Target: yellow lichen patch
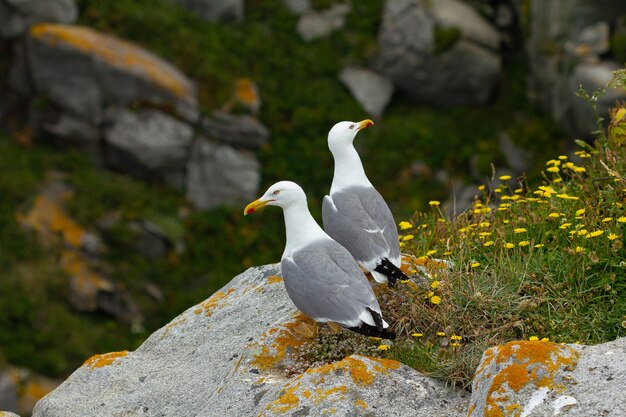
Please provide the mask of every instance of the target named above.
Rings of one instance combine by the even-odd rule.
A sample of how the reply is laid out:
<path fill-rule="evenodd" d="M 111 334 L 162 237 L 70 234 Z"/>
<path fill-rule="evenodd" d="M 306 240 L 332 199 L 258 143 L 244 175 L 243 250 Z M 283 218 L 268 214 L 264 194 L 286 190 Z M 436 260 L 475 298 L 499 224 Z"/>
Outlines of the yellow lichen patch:
<path fill-rule="evenodd" d="M 347 387 L 342 385 L 328 389 L 318 388 L 315 391 L 315 395 L 312 399 L 314 404 L 318 405 L 319 404 L 330 396 L 334 395 L 338 395 L 337 400 L 343 400 L 347 391 Z"/>
<path fill-rule="evenodd" d="M 262 341 L 261 352 L 254 357 L 254 361 L 255 365 L 262 369 L 268 369 L 273 367 L 282 361 L 289 349 L 293 349 L 302 345 L 307 339 L 295 330 L 303 323 L 312 326 L 314 325 L 313 320 L 299 312 L 295 314 L 294 321 L 292 321 L 270 329 L 262 336 Z M 271 337 L 274 341 L 270 341 Z"/>
<path fill-rule="evenodd" d="M 490 417 L 513 416 L 519 414 L 520 408 L 517 403 L 506 403 L 511 400 L 511 394 L 519 392 L 528 385 L 532 384 L 536 387 L 543 387 L 554 389 L 554 377 L 563 369 L 573 369 L 578 359 L 578 352 L 565 345 L 539 341 L 517 341 L 489 350 L 489 356 L 484 359 L 480 369 L 477 373 L 477 377 L 485 377 L 482 373 L 487 366 L 497 365 L 502 368 L 495 376 L 487 393 L 484 416 Z"/>
<path fill-rule="evenodd" d="M 260 98 L 256 87 L 253 81 L 249 78 L 241 78 L 236 81 L 235 95 L 238 101 L 244 104 L 253 108 L 259 106 L 260 102 Z"/>
<path fill-rule="evenodd" d="M 113 66 L 148 79 L 178 97 L 187 97 L 192 95 L 193 87 L 174 67 L 135 44 L 101 33 L 86 27 L 56 24 L 36 24 L 30 28 L 30 36 L 52 46 L 62 44 L 91 55 Z"/>
<path fill-rule="evenodd" d="M 370 371 L 366 362 L 354 357 L 348 357 L 338 362 L 308 369 L 305 373 L 314 374 L 329 374 L 337 370 L 343 370 L 349 372 L 352 379 L 355 384 L 362 386 L 370 385 L 374 379 L 374 373 L 386 374 L 389 369 L 397 369 L 401 366 L 399 362 L 392 360 L 374 358 L 368 357 L 369 360 L 376 363 Z"/>
<path fill-rule="evenodd" d="M 93 356 L 84 362 L 83 366 L 91 367 L 93 369 L 102 367 L 107 366 L 113 364 L 116 360 L 127 356 L 129 351 L 125 350 L 124 351 L 105 353 L 107 354 L 98 354 Z"/>
<path fill-rule="evenodd" d="M 369 407 L 369 406 L 366 402 L 361 399 L 357 399 L 355 403 L 355 405 L 364 409 Z"/>
<path fill-rule="evenodd" d="M 286 390 L 281 396 L 268 406 L 272 411 L 277 412 L 284 413 L 288 411 L 299 404 L 299 398 L 293 392 L 299 387 L 297 385 Z"/>
<path fill-rule="evenodd" d="M 235 291 L 233 287 L 225 292 L 219 291 L 215 292 L 211 297 L 199 305 L 194 311 L 195 315 L 204 312 L 207 317 L 211 315 L 216 308 L 226 306 L 225 299 L 231 294 Z"/>
<path fill-rule="evenodd" d="M 281 277 L 277 276 L 270 276 L 267 281 L 268 284 L 273 284 L 283 282 L 283 280 Z"/>

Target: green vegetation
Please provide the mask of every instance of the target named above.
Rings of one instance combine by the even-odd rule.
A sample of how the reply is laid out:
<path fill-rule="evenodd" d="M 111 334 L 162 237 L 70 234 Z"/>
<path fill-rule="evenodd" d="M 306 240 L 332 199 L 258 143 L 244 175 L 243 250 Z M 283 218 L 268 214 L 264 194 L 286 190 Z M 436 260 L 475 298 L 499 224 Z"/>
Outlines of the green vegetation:
<path fill-rule="evenodd" d="M 31 148 L 20 147 L 7 137 L 0 137 L 0 298 L 0 353 L 8 362 L 51 375 L 66 375 L 93 353 L 134 348 L 152 332 L 185 309 L 202 300 L 247 267 L 278 261 L 284 244 L 280 211 L 269 211 L 262 216 L 243 219 L 240 206 L 184 215 L 189 210 L 181 196 L 156 184 L 149 184 L 93 168 L 87 157 L 37 143 Z M 295 32 L 296 19 L 277 0 L 247 3 L 245 23 L 229 25 L 207 23 L 164 0 L 78 0 L 82 24 L 135 41 L 174 63 L 197 82 L 201 106 L 207 114 L 230 100 L 237 77 L 250 77 L 258 84 L 264 104 L 259 119 L 273 131 L 270 143 L 261 152 L 263 187 L 283 178 L 299 182 L 307 191 L 312 212 L 319 218 L 322 197 L 328 190 L 332 175 L 332 158 L 325 142 L 328 129 L 339 120 L 362 120 L 366 115 L 337 79 L 338 72 L 347 64 L 362 64 L 374 54 L 382 1 L 354 1 L 345 30 L 306 45 Z M 416 106 L 397 96 L 384 118 L 361 134 L 357 144 L 371 180 L 388 200 L 397 217 L 407 217 L 417 209 L 426 210 L 429 198 L 445 199 L 448 192 L 431 178 L 413 177 L 410 167 L 416 161 L 423 161 L 435 169 L 445 169 L 453 177 L 466 179 L 471 159 L 476 157 L 481 176 L 491 175 L 491 162 L 498 164 L 504 161 L 494 144 L 503 130 L 524 147 L 539 154 L 556 154 L 563 147 L 555 125 L 526 101 L 524 91 L 525 63 L 514 60 L 506 61 L 506 75 L 499 98 L 488 106 L 442 110 Z M 55 251 L 41 248 L 32 235 L 24 232 L 17 222 L 16 213 L 29 208 L 47 171 L 53 169 L 65 171 L 76 195 L 68 202 L 68 214 L 86 228 L 92 230 L 103 216 L 115 211 L 119 216 L 117 223 L 101 235 L 107 248 L 103 256 L 108 268 L 107 275 L 124 286 L 138 302 L 146 319 L 144 332 L 136 333 L 106 315 L 78 313 L 67 304 L 67 276 L 58 268 Z M 134 250 L 134 236 L 127 222 L 144 218 L 160 225 L 173 240 L 182 239 L 187 250 L 157 260 L 143 257 Z M 145 287 L 152 282 L 164 292 L 164 301 L 158 302 L 146 294 Z M 529 172 L 530 180 L 538 178 L 539 166 Z M 318 0 L 314 7 L 325 8 L 329 2 Z"/>

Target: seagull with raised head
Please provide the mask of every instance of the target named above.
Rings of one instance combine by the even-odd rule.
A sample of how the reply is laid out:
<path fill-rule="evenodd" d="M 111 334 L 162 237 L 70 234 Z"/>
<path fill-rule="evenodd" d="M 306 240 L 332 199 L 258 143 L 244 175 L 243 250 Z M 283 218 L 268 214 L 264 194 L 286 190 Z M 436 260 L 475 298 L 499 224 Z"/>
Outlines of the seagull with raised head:
<path fill-rule="evenodd" d="M 393 287 L 398 279 L 405 280 L 409 278 L 400 270 L 401 258 L 397 228 L 392 214 L 384 199 L 371 183 L 366 175 L 360 158 L 353 144 L 354 139 L 359 131 L 374 124 L 371 120 L 367 119 L 360 122 L 352 122 L 346 121 L 335 124 L 328 134 L 328 145 L 335 162 L 334 175 L 329 195 L 325 196 L 322 209 L 324 228 L 327 233 L 350 252 L 363 270 L 370 272 L 375 280 L 380 283 L 388 283 L 389 287 Z"/>
<path fill-rule="evenodd" d="M 287 293 L 297 308 L 317 322 L 334 323 L 358 333 L 370 336 L 392 339 L 396 336 L 383 319 L 378 302 L 365 276 L 352 256 L 347 250 L 335 241 L 319 226 L 310 213 L 304 191 L 295 182 L 281 181 L 271 186 L 262 197 L 248 204 L 244 210 L 244 215 L 250 214 L 266 205 L 277 206 L 283 209 L 286 233 L 286 245 L 281 261 L 282 274 Z"/>

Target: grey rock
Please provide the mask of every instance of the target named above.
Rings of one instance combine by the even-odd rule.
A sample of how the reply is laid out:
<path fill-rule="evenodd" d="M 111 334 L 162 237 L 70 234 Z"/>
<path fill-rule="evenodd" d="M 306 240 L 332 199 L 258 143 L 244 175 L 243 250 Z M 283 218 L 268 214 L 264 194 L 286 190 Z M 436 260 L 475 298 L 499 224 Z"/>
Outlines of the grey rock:
<path fill-rule="evenodd" d="M 97 145 L 100 137 L 100 132 L 96 128 L 82 120 L 67 114 L 60 114 L 57 120 L 47 122 L 43 127 L 46 131 L 55 135 L 75 142 L 87 144 L 86 146 Z"/>
<path fill-rule="evenodd" d="M 348 89 L 364 110 L 370 115 L 377 117 L 381 117 L 392 96 L 394 89 L 393 83 L 388 79 L 366 68 L 348 67 L 342 70 L 339 77 L 341 81 Z"/>
<path fill-rule="evenodd" d="M 20 417 L 20 416 L 14 413 L 6 411 L 0 411 L 0 417 Z"/>
<path fill-rule="evenodd" d="M 519 174 L 527 172 L 532 155 L 529 151 L 515 144 L 506 132 L 501 132 L 498 137 L 498 142 L 501 153 L 503 154 L 509 167 L 517 173 Z"/>
<path fill-rule="evenodd" d="M 597 130 L 596 118 L 590 104 L 574 94 L 581 85 L 589 94 L 599 88 L 605 88 L 614 71 L 624 67 L 613 61 L 602 61 L 604 62 L 592 63 L 588 62 L 579 64 L 575 69 L 569 80 L 568 87 L 568 93 L 565 97 L 569 110 L 565 117 L 568 129 L 572 134 L 589 137 L 592 132 Z M 599 115 L 605 118 L 605 122 L 608 122 L 608 110 L 618 101 L 626 99 L 626 91 L 618 89 L 607 89 L 605 94 L 598 101 L 597 106 Z"/>
<path fill-rule="evenodd" d="M 501 71 L 501 57 L 493 51 L 499 43 L 498 34 L 475 12 L 456 0 L 446 0 L 446 7 L 442 8 L 439 2 L 432 2 L 425 0 L 399 0 L 386 2 L 382 24 L 378 39 L 379 51 L 373 62 L 374 69 L 391 78 L 397 87 L 416 102 L 447 106 L 454 106 L 488 102 L 494 93 Z M 443 50 L 436 50 L 435 35 L 436 27 L 447 28 L 456 27 L 459 31 L 460 38 Z"/>
<path fill-rule="evenodd" d="M 309 12 L 312 8 L 310 0 L 282 0 L 282 3 L 288 8 L 290 12 L 297 15 L 301 15 Z"/>
<path fill-rule="evenodd" d="M 297 31 L 304 41 L 309 42 L 327 36 L 334 31 L 340 29 L 345 25 L 346 15 L 350 12 L 351 8 L 348 4 L 342 4 L 338 3 L 332 5 L 328 10 L 318 11 L 312 10 L 301 16 L 297 24 Z"/>
<path fill-rule="evenodd" d="M 143 220 L 141 221 L 133 222 L 129 224 L 129 228 L 135 233 L 135 239 L 133 245 L 136 251 L 143 256 L 150 258 L 160 258 L 166 256 L 168 252 L 174 246 L 168 237 L 159 226 L 149 221 Z"/>
<path fill-rule="evenodd" d="M 159 105 L 173 108 L 183 117 L 191 121 L 197 120 L 196 90 L 192 82 L 175 67 L 136 45 L 85 27 L 62 25 L 39 25 L 30 29 L 26 41 L 26 66 L 36 94 L 48 97 L 52 103 L 64 111 L 82 119 L 95 126 L 99 126 L 103 116 L 103 103 L 122 106 L 134 103 Z"/>
<path fill-rule="evenodd" d="M 481 417 L 487 415 L 488 410 L 493 416 L 499 411 L 511 410 L 514 403 L 521 416 L 532 417 L 550 417 L 554 416 L 571 417 L 603 416 L 614 417 L 626 415 L 626 406 L 623 400 L 623 393 L 626 382 L 626 363 L 623 358 L 626 353 L 626 337 L 615 341 L 595 346 L 566 345 L 537 341 L 512 342 L 504 346 L 495 347 L 486 351 L 473 382 L 469 417 Z M 513 381 L 513 370 L 528 370 L 528 379 Z"/>
<path fill-rule="evenodd" d="M 565 50 L 585 60 L 594 61 L 599 60 L 599 55 L 609 52 L 610 44 L 609 24 L 606 22 L 598 22 L 583 29 L 577 34 L 573 40 L 566 42 L 564 46 Z"/>
<path fill-rule="evenodd" d="M 460 181 L 452 181 L 452 191 L 450 196 L 444 204 L 445 209 L 449 215 L 456 215 L 461 213 L 471 206 L 474 200 L 479 194 L 476 184 L 464 184 Z"/>
<path fill-rule="evenodd" d="M 270 136 L 270 132 L 266 127 L 253 117 L 246 115 L 234 115 L 230 113 L 216 110 L 210 118 L 201 119 L 200 126 L 203 134 L 209 139 L 237 147 L 251 149 L 257 149 L 266 143 Z"/>
<path fill-rule="evenodd" d="M 0 410 L 14 411 L 18 412 L 18 398 L 16 378 L 11 375 L 11 369 L 4 369 L 0 371 Z M 0 412 L 0 417 L 4 415 Z"/>
<path fill-rule="evenodd" d="M 199 137 L 193 145 L 187 167 L 186 196 L 198 209 L 209 209 L 224 204 L 240 204 L 246 202 L 255 197 L 259 187 L 260 179 L 260 165 L 254 154 L 244 151 L 238 151 L 229 146 L 215 143 Z"/>
<path fill-rule="evenodd" d="M 277 275 L 281 272 L 277 264 L 250 269 L 237 277 L 206 301 L 189 309 L 152 335 L 134 352 L 120 352 L 93 357 L 77 370 L 59 387 L 39 402 L 34 410 L 33 417 L 121 415 L 224 417 L 231 416 L 322 415 L 334 408 L 333 416 L 423 416 L 444 415 L 453 417 L 462 416 L 466 402 L 459 392 L 446 389 L 442 384 L 394 361 L 352 356 L 334 364 L 312 369 L 298 376 L 287 376 L 280 368 L 289 361 L 294 348 L 306 341 L 293 330 L 306 319 L 297 313 Z"/>
<path fill-rule="evenodd" d="M 244 0 L 172 0 L 195 13 L 203 19 L 212 22 L 238 22 L 244 19 Z"/>
<path fill-rule="evenodd" d="M 7 38 L 17 37 L 25 33 L 29 26 L 36 23 L 43 22 L 68 23 L 74 23 L 78 16 L 78 10 L 74 0 L 0 0 L 0 36 Z"/>
<path fill-rule="evenodd" d="M 435 21 L 443 28 L 458 28 L 461 32 L 461 36 L 465 39 L 497 51 L 500 43 L 500 36 L 496 29 L 492 26 L 468 4 L 457 0 L 438 0 L 431 3 Z"/>
<path fill-rule="evenodd" d="M 111 109 L 108 113 L 104 137 L 106 145 L 106 163 L 111 167 L 142 178 L 163 181 L 174 188 L 181 190 L 184 188 L 185 166 L 192 142 L 193 130 L 190 126 L 170 116 L 155 110 L 143 110 L 136 113 L 123 109 Z"/>

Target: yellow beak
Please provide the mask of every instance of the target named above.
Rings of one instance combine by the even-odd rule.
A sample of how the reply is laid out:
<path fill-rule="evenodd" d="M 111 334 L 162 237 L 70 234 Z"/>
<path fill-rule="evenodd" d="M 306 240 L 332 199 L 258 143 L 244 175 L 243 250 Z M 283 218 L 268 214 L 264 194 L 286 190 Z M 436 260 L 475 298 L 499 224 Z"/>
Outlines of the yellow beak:
<path fill-rule="evenodd" d="M 246 206 L 244 210 L 244 216 L 252 213 L 264 207 L 272 200 L 268 200 L 264 201 L 260 199 L 257 199 Z"/>
<path fill-rule="evenodd" d="M 365 119 L 365 120 L 358 122 L 359 126 L 358 130 L 360 130 L 368 127 L 374 124 L 374 122 L 373 121 L 369 119 Z"/>

